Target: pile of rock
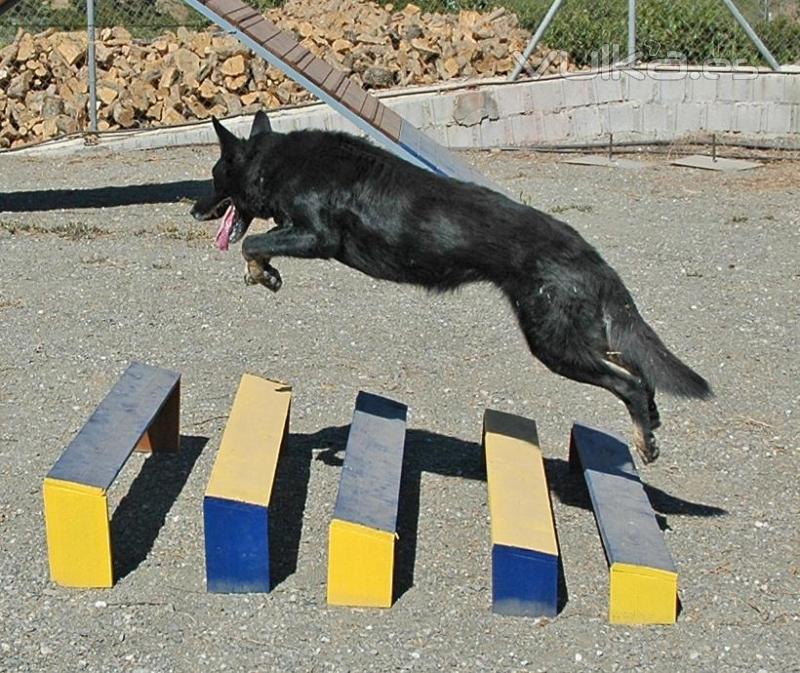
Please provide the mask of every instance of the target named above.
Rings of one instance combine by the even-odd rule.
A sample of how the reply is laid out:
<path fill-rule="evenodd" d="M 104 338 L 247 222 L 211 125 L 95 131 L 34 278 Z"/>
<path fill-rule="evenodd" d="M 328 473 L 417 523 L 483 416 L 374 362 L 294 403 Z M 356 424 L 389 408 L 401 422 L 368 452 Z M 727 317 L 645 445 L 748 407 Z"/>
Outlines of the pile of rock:
<path fill-rule="evenodd" d="M 267 17 L 293 34 L 308 48 L 367 88 L 375 89 L 508 74 L 529 38 L 529 33 L 519 27 L 517 17 L 501 8 L 488 13 L 463 11 L 458 14 L 427 13 L 412 4 L 397 12 L 391 6 L 350 0 L 290 0 L 279 9 L 270 10 Z M 118 27 L 100 30 L 96 47 L 100 130 L 180 124 L 188 121 L 301 103 L 310 99 L 310 94 L 261 59 L 255 57 L 234 38 L 214 31 L 194 32 L 183 29 L 146 42 L 134 39 L 126 29 Z M 58 33 L 52 30 L 36 35 L 20 31 L 12 43 L 0 50 L 0 149 L 83 130 L 87 127 L 88 79 L 85 33 Z M 547 69 L 571 68 L 567 54 L 549 55 Z M 535 69 L 546 55 L 544 47 L 529 61 Z"/>

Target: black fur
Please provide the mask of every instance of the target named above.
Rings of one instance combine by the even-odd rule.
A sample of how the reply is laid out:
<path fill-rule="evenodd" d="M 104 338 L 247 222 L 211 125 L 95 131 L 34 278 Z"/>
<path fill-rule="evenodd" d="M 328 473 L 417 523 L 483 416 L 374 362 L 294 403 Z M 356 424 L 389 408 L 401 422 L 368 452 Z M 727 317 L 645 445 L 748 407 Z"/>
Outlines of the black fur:
<path fill-rule="evenodd" d="M 215 194 L 196 203 L 192 213 L 200 220 L 219 216 L 221 205 L 232 201 L 239 212 L 238 239 L 254 217 L 273 218 L 278 226 L 265 234 L 249 236 L 243 242 L 243 254 L 248 263 L 247 281 L 279 290 L 282 279 L 269 261 L 276 256 L 334 259 L 376 278 L 419 285 L 435 291 L 446 291 L 468 282 L 485 281 L 498 286 L 509 299 L 532 353 L 554 372 L 574 380 L 606 388 L 626 404 L 634 423 L 636 448 L 646 463 L 659 455 L 651 430 L 660 424 L 654 394 L 657 389 L 688 397 L 707 398 L 712 394 L 708 383 L 671 353 L 643 319 L 619 276 L 573 228 L 551 216 L 483 187 L 432 174 L 362 140 L 343 133 L 304 131 L 282 134 L 272 132 L 265 115 L 258 114 L 249 140 L 239 140 L 215 121 L 223 154 L 213 170 Z"/>

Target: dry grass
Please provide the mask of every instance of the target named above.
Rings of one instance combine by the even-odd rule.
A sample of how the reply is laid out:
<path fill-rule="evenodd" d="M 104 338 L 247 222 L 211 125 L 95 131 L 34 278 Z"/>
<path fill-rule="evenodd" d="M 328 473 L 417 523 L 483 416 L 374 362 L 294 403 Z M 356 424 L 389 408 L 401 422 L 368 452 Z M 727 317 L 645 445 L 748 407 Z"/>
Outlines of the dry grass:
<path fill-rule="evenodd" d="M 106 230 L 84 222 L 72 221 L 62 224 L 48 225 L 0 220 L 0 228 L 14 235 L 21 234 L 44 235 L 51 235 L 74 241 L 91 240 L 110 233 Z"/>

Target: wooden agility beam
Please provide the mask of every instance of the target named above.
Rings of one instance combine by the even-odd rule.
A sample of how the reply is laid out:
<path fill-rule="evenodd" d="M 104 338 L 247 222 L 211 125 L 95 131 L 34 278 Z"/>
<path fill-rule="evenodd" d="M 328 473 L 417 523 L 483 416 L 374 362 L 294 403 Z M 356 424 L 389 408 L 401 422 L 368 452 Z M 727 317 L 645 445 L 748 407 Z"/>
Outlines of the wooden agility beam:
<path fill-rule="evenodd" d="M 348 439 L 334 514 L 329 530 L 327 602 L 333 605 L 389 608 L 392 604 L 394 596 L 395 545 L 397 538 L 397 522 L 406 430 L 407 407 L 395 401 L 362 391 L 358 394 Z"/>
<path fill-rule="evenodd" d="M 375 142 L 411 163 L 436 173 L 485 186 L 498 191 L 504 191 L 480 172 L 434 141 L 339 71 L 298 43 L 294 36 L 281 30 L 258 11 L 240 0 L 183 0 L 187 4 L 232 35 L 257 54 L 349 120 Z"/>
<path fill-rule="evenodd" d="M 107 495 L 108 490 L 134 449 L 149 451 L 177 451 L 179 447 L 179 415 L 180 375 L 175 372 L 133 362 L 94 412 L 45 477 L 43 487 L 45 521 L 51 578 L 63 586 L 88 588 L 111 587 L 114 582 Z"/>
<path fill-rule="evenodd" d="M 570 441 L 570 467 L 581 470 L 585 478 L 609 567 L 609 622 L 621 624 L 671 624 L 676 621 L 678 574 L 626 443 L 611 434 L 576 422 L 572 429 Z"/>
<path fill-rule="evenodd" d="M 483 435 L 491 525 L 492 559 L 492 604 L 494 613 L 519 616 L 556 616 L 558 607 L 559 552 L 547 479 L 534 421 L 523 417 L 488 409 L 484 413 Z"/>
<path fill-rule="evenodd" d="M 204 523 L 207 585 L 208 591 L 218 593 L 238 593 L 269 592 L 271 587 L 269 543 L 270 509 L 280 454 L 288 429 L 291 398 L 291 389 L 288 385 L 244 373 L 236 395 L 204 497 Z"/>

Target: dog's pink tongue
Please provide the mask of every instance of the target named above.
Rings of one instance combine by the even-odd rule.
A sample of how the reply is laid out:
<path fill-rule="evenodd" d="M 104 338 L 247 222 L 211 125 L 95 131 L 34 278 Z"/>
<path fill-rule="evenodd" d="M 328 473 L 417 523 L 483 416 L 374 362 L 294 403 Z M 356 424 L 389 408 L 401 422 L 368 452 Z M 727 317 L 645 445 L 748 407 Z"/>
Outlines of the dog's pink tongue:
<path fill-rule="evenodd" d="M 223 218 L 215 238 L 218 249 L 223 251 L 227 251 L 229 247 L 229 240 L 236 216 L 236 211 L 235 206 L 231 204 L 226 211 Z"/>

